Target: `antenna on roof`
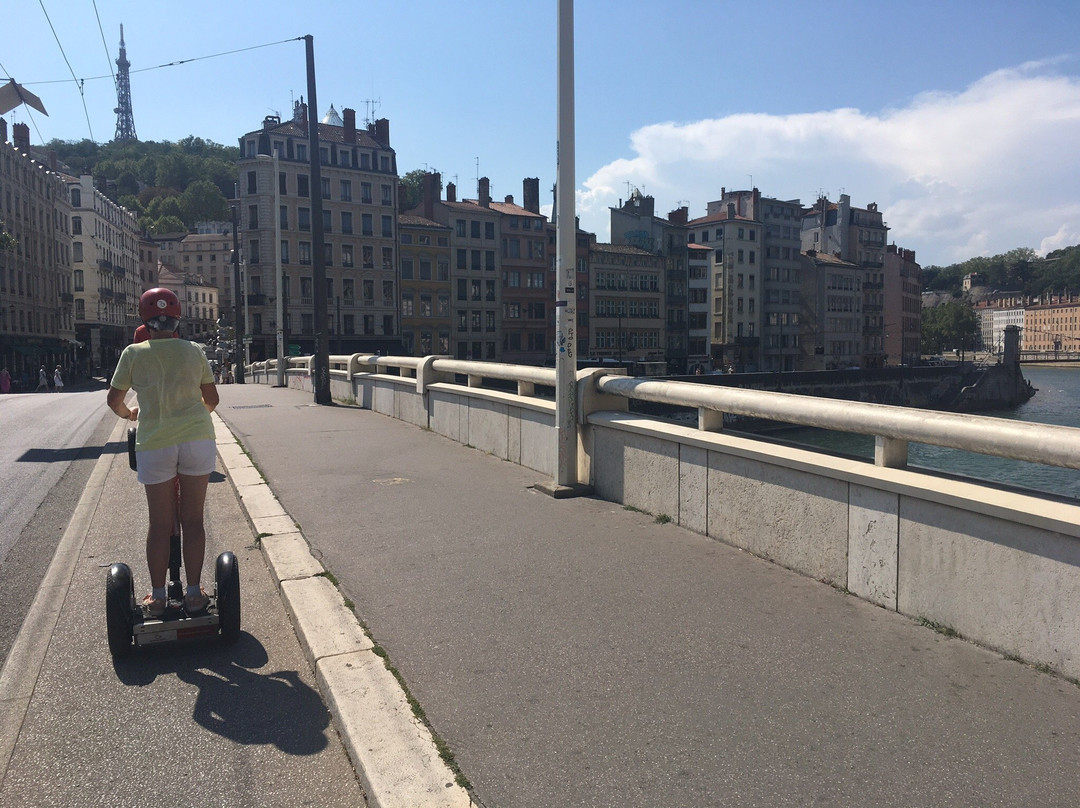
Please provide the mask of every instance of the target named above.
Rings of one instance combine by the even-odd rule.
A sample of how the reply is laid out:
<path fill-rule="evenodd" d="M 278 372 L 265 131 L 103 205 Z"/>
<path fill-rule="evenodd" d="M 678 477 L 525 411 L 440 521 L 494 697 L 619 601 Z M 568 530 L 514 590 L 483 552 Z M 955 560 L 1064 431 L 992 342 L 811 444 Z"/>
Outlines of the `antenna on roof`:
<path fill-rule="evenodd" d="M 365 125 L 373 123 L 378 109 L 381 104 L 381 99 L 363 99 L 367 109 L 365 121 Z"/>

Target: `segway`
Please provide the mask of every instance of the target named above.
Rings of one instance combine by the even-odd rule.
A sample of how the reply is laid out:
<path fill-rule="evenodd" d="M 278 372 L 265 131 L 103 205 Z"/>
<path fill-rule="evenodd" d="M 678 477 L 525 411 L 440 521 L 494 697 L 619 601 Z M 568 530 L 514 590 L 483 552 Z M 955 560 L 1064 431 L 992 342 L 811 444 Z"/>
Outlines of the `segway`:
<path fill-rule="evenodd" d="M 188 616 L 183 607 L 184 589 L 180 574 L 182 554 L 180 529 L 178 520 L 171 537 L 166 610 L 160 618 L 146 616 L 135 597 L 134 581 L 130 567 L 122 562 L 113 563 L 108 569 L 106 584 L 106 618 L 109 649 L 114 658 L 121 658 L 129 654 L 133 647 L 151 646 L 167 642 L 217 636 L 227 643 L 236 642 L 240 633 L 240 586 L 237 560 L 233 552 L 223 552 L 217 557 L 215 567 L 215 584 L 207 610 Z M 136 427 L 128 430 L 128 455 L 130 468 L 136 471 Z M 179 483 L 177 479 L 177 494 L 179 498 Z"/>

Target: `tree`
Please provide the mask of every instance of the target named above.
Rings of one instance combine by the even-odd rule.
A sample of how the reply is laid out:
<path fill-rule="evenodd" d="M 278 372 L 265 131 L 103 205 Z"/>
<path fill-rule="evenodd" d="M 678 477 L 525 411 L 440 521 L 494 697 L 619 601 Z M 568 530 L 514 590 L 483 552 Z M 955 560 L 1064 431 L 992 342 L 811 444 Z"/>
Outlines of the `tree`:
<path fill-rule="evenodd" d="M 406 211 L 414 209 L 422 203 L 423 184 L 425 176 L 430 172 L 424 169 L 415 169 L 406 173 L 399 181 L 399 211 Z"/>
<path fill-rule="evenodd" d="M 17 240 L 12 234 L 7 231 L 4 221 L 0 219 L 0 252 L 11 252 L 15 250 L 17 246 Z"/>
<path fill-rule="evenodd" d="M 171 233 L 186 232 L 187 228 L 179 217 L 167 215 L 150 221 L 146 228 L 152 235 L 163 235 Z"/>
<path fill-rule="evenodd" d="M 929 353 L 941 353 L 952 348 L 971 349 L 975 347 L 974 339 L 978 331 L 978 317 L 969 302 L 952 300 L 941 305 L 926 309 L 922 312 L 922 331 L 921 338 L 923 350 Z"/>
<path fill-rule="evenodd" d="M 179 197 L 179 205 L 183 219 L 189 228 L 193 227 L 197 221 L 227 221 L 230 217 L 229 207 L 226 199 L 217 186 L 211 180 L 196 180 L 189 185 Z"/>

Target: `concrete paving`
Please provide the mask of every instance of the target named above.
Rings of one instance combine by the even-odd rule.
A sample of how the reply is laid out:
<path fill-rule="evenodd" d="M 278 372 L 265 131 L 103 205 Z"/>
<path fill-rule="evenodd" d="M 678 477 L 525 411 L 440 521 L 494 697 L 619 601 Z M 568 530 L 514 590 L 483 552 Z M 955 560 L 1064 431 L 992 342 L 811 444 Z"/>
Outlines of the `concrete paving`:
<path fill-rule="evenodd" d="M 332 574 L 467 776 L 473 799 L 486 806 L 775 806 L 821 804 L 894 806 L 1080 805 L 1080 688 L 693 533 L 597 499 L 554 500 L 531 489 L 538 475 L 410 425 L 354 407 L 315 407 L 309 393 L 247 384 L 224 389 L 220 411 L 288 515 L 273 527 L 302 535 L 316 561 Z M 325 698 L 342 713 L 365 694 L 334 678 L 366 664 L 383 676 L 366 651 L 327 652 L 319 667 Z M 392 729 L 343 719 L 349 750 L 374 748 Z"/>
<path fill-rule="evenodd" d="M 223 386 L 219 415 L 241 444 L 219 427 L 221 470 L 210 485 L 208 559 L 229 548 L 240 557 L 245 632 L 237 646 L 189 645 L 138 651 L 131 663 L 111 664 L 104 638 L 103 565 L 127 558 L 141 582 L 145 506 L 123 455 L 103 454 L 0 681 L 0 805 L 143 804 L 162 799 L 202 805 L 361 805 L 365 797 L 329 722 L 331 715 L 372 806 L 527 806 L 1080 805 L 1080 687 L 922 626 L 712 540 L 597 499 L 554 500 L 531 489 L 538 475 L 401 422 L 348 406 L 318 407 L 302 392 L 255 385 Z M 436 753 L 429 725 L 452 751 L 472 790 L 465 792 Z M 426 715 L 426 725 L 412 712 L 397 675 Z"/>

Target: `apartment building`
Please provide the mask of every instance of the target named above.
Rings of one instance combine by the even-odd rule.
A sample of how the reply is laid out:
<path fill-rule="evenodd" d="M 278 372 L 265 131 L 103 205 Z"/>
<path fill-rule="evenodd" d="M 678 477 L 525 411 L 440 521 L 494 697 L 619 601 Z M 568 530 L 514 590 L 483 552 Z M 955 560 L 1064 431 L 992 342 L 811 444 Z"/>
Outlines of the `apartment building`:
<path fill-rule="evenodd" d="M 182 317 L 179 328 L 180 335 L 186 339 L 205 344 L 210 342 L 216 334 L 217 330 L 216 322 L 220 316 L 219 295 L 218 288 L 200 275 L 188 273 L 181 268 L 160 265 L 156 286 L 174 291 L 181 303 Z"/>
<path fill-rule="evenodd" d="M 840 194 L 839 203 L 833 203 L 821 196 L 802 218 L 801 245 L 803 251 L 813 250 L 817 255 L 828 254 L 864 268 L 862 318 L 862 356 L 858 364 L 865 367 L 881 367 L 885 362 L 884 271 L 884 259 L 888 230 L 876 203 L 869 203 L 866 208 L 852 207 L 849 194 Z"/>
<path fill-rule="evenodd" d="M 56 171 L 31 156 L 28 125 L 13 125 L 13 142 L 8 142 L 6 121 L 0 118 L 0 218 L 7 233 L 15 239 L 14 250 L 0 252 L 0 362 L 18 382 L 27 374 L 36 383 L 38 367 L 70 366 L 77 360 L 72 270 L 71 213 L 66 182 Z"/>
<path fill-rule="evenodd" d="M 276 356 L 276 298 L 283 295 L 285 340 L 307 354 L 315 351 L 318 334 L 341 324 L 335 342 L 341 352 L 400 353 L 401 347 L 399 312 L 397 212 L 398 181 L 396 155 L 390 145 L 389 122 L 382 118 L 358 130 L 354 110 L 346 108 L 340 118 L 332 108 L 319 125 L 321 188 L 311 186 L 307 107 L 302 101 L 295 103 L 292 119 L 284 122 L 274 115 L 264 119 L 262 128 L 240 137 L 241 157 L 238 162 L 240 243 L 246 270 L 252 360 Z M 315 324 L 314 256 L 319 250 L 326 269 L 327 323 Z M 321 204 L 322 245 L 313 243 L 313 199 L 316 194 Z M 281 264 L 281 281 L 275 280 L 275 261 Z"/>
<path fill-rule="evenodd" d="M 141 322 L 138 316 L 138 301 L 143 290 L 139 256 L 140 234 L 135 213 L 114 203 L 95 188 L 90 174 L 77 177 L 65 176 L 71 207 L 72 264 L 76 335 L 92 365 L 105 371 L 114 366 L 123 348 L 130 344 L 134 331 Z"/>
<path fill-rule="evenodd" d="M 703 371 L 712 369 L 712 358 L 710 346 L 710 281 L 713 250 L 706 245 L 691 243 L 687 245 L 688 259 L 688 371 L 695 372 L 699 367 Z"/>
<path fill-rule="evenodd" d="M 916 261 L 915 251 L 899 248 L 894 244 L 889 244 L 883 256 L 882 297 L 884 328 L 883 342 L 884 360 L 887 365 L 916 365 L 921 355 L 921 334 L 922 292 L 921 268 Z"/>
<path fill-rule="evenodd" d="M 635 189 L 624 204 L 621 200 L 618 208 L 610 208 L 610 231 L 612 244 L 636 247 L 661 256 L 664 266 L 664 340 L 669 373 L 685 373 L 688 369 L 689 348 L 687 224 L 688 212 L 685 207 L 670 212 L 667 219 L 655 216 L 655 199 Z"/>
<path fill-rule="evenodd" d="M 834 370 L 860 366 L 863 357 L 861 324 L 863 295 L 862 284 L 864 268 L 835 256 L 808 250 L 800 256 L 801 299 L 800 314 L 801 338 L 800 343 L 799 370 Z"/>
<path fill-rule="evenodd" d="M 452 253 L 450 243 L 451 231 L 449 227 L 424 216 L 402 214 L 397 217 L 400 246 L 401 322 L 403 348 L 406 355 L 423 356 L 434 354 L 450 355 L 452 326 L 450 269 Z"/>
<path fill-rule="evenodd" d="M 503 361 L 518 364 L 540 365 L 554 359 L 555 321 L 554 303 L 555 265 L 555 229 L 540 212 L 538 178 L 525 178 L 523 182 L 523 205 L 516 205 L 512 195 L 506 196 L 503 202 L 491 202 L 491 208 L 500 213 L 501 273 L 501 332 Z"/>
<path fill-rule="evenodd" d="M 1053 353 L 1080 353 L 1080 299 L 1075 295 L 1050 295 L 1048 301 L 1028 306 L 1024 309 L 1023 324 L 1023 350 L 1028 352 Z"/>
<path fill-rule="evenodd" d="M 710 277 L 710 352 L 714 366 L 739 372 L 754 372 L 762 369 L 763 261 L 764 224 L 737 213 L 735 201 L 729 201 L 719 209 L 701 218 L 690 220 L 686 226 L 690 244 L 708 248 L 711 252 Z"/>
<path fill-rule="evenodd" d="M 589 331 L 591 341 L 587 357 L 594 360 L 613 359 L 621 363 L 663 361 L 667 356 L 666 338 L 668 333 L 664 317 L 667 260 L 665 256 L 634 246 L 598 243 L 591 233 L 588 260 L 590 272 Z"/>
<path fill-rule="evenodd" d="M 233 305 L 234 297 L 232 293 L 233 281 L 233 267 L 232 263 L 233 241 L 230 223 L 219 223 L 218 227 L 208 232 L 189 233 L 177 242 L 172 263 L 161 261 L 168 266 L 174 267 L 186 275 L 202 278 L 204 282 L 218 290 L 219 308 L 228 312 Z"/>
<path fill-rule="evenodd" d="M 734 203 L 736 215 L 761 223 L 763 227 L 758 257 L 760 265 L 761 297 L 761 369 L 772 372 L 796 370 L 799 357 L 799 322 L 800 292 L 799 257 L 801 250 L 802 205 L 798 199 L 786 200 L 763 197 L 758 189 L 729 191 L 722 187 L 720 199 L 707 204 L 707 215 L 721 212 Z"/>

